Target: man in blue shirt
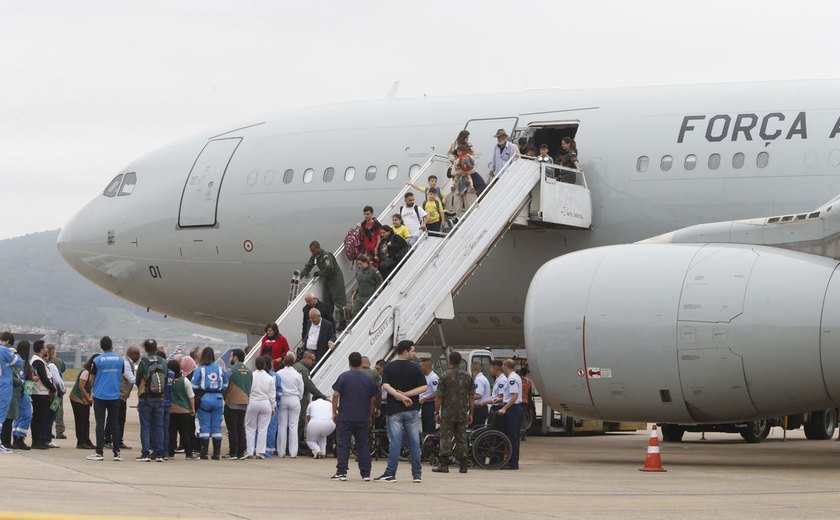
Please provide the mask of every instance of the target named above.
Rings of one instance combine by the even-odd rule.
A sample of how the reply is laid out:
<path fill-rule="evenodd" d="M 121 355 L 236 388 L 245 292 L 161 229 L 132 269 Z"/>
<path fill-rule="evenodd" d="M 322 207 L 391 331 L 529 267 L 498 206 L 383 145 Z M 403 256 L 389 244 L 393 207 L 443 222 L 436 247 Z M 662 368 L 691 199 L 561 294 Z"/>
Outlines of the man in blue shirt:
<path fill-rule="evenodd" d="M 332 401 L 333 413 L 333 420 L 336 424 L 337 440 L 336 454 L 337 458 L 336 474 L 331 479 L 345 481 L 348 469 L 351 435 L 355 440 L 361 478 L 365 481 L 370 481 L 371 464 L 369 444 L 369 427 L 379 394 L 379 391 L 371 377 L 361 369 L 363 356 L 358 352 L 352 352 L 349 356 L 350 370 L 341 374 L 333 386 L 334 392 Z"/>
<path fill-rule="evenodd" d="M 120 388 L 124 366 L 123 360 L 113 351 L 112 339 L 105 335 L 100 342 L 100 348 L 104 353 L 97 357 L 91 367 L 89 380 L 92 387 L 94 401 L 93 405 L 96 425 L 96 453 L 87 457 L 88 460 L 100 461 L 104 459 L 103 454 L 106 426 L 113 439 L 114 461 L 121 461 L 120 448 L 122 441 L 118 420 L 120 401 Z M 108 417 L 108 425 L 105 421 L 106 412 Z"/>

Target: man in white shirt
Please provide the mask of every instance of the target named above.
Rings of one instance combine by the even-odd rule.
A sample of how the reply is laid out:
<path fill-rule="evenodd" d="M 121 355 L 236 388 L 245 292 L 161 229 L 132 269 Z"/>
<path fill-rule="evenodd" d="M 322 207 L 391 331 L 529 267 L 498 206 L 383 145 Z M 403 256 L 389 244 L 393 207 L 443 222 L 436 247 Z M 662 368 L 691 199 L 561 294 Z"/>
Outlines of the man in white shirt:
<path fill-rule="evenodd" d="M 503 419 L 505 432 L 511 442 L 511 455 L 507 464 L 499 469 L 506 469 L 517 470 L 519 461 L 520 430 L 523 416 L 521 404 L 522 400 L 522 382 L 520 377 L 514 370 L 515 364 L 512 359 L 506 359 L 503 364 L 503 369 L 506 380 L 504 387 L 503 400 L 504 404 L 496 413 Z"/>
<path fill-rule="evenodd" d="M 485 424 L 488 416 L 488 406 L 492 403 L 491 390 L 491 386 L 486 376 L 482 373 L 480 362 L 473 362 L 471 368 L 472 374 L 474 378 L 475 386 L 475 401 L 473 419 L 473 423 L 469 426 L 473 427 Z"/>
<path fill-rule="evenodd" d="M 66 392 L 66 388 L 61 374 L 57 366 L 54 362 L 54 359 L 56 355 L 54 347 L 50 350 L 48 345 L 47 347 L 49 359 L 48 366 L 54 386 L 56 387 L 56 397 L 54 398 L 61 400 Z M 51 433 L 55 422 L 58 408 L 51 404 L 50 407 L 50 423 L 48 431 Z M 48 447 L 53 448 L 59 448 L 60 446 L 51 440 L 47 444 Z"/>
<path fill-rule="evenodd" d="M 425 359 L 421 361 L 420 366 L 426 380 L 426 390 L 419 395 L 419 400 L 421 407 L 421 415 L 422 433 L 427 434 L 434 433 L 437 427 L 435 420 L 435 392 L 437 388 L 439 377 L 433 370 L 431 359 Z"/>
<path fill-rule="evenodd" d="M 497 139 L 497 146 L 494 147 L 493 159 L 491 165 L 489 175 L 491 179 L 498 173 L 499 173 L 504 165 L 513 157 L 519 155 L 519 151 L 515 144 L 509 141 L 507 133 L 504 129 L 499 129 L 495 135 Z"/>
<path fill-rule="evenodd" d="M 309 312 L 310 323 L 305 333 L 305 350 L 314 352 L 318 361 L 327 351 L 334 349 L 335 332 L 334 325 L 330 322 L 323 319 L 319 310 L 313 307 Z"/>
<path fill-rule="evenodd" d="M 404 197 L 405 205 L 400 207 L 400 214 L 406 227 L 408 228 L 410 235 L 408 241 L 410 245 L 414 244 L 420 235 L 421 231 L 425 231 L 428 220 L 428 216 L 425 210 L 415 204 L 414 194 L 408 191 Z"/>

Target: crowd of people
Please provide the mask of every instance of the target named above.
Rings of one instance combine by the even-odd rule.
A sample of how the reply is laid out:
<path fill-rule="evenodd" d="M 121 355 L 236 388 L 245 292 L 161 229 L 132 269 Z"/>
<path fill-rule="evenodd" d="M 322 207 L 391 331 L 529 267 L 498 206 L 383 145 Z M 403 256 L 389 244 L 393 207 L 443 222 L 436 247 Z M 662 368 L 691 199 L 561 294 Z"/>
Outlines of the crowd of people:
<path fill-rule="evenodd" d="M 94 451 L 86 459 L 104 461 L 106 449 L 113 451 L 113 461 L 122 461 L 127 446 L 124 441 L 125 403 L 136 387 L 141 445 L 136 462 L 164 462 L 182 453 L 186 460 L 254 459 L 298 457 L 299 439 L 304 439 L 312 458 L 323 458 L 327 452 L 327 438 L 335 432 L 337 465 L 332 480 L 347 480 L 350 446 L 355 444 L 361 479 L 371 481 L 370 428 L 386 429 L 390 445 L 387 468 L 375 481 L 395 482 L 403 443 L 408 445 L 412 481 L 422 481 L 420 449 L 421 435 L 440 429 L 442 463 L 432 470 L 446 473 L 452 455 L 463 473 L 467 471 L 466 428 L 483 425 L 492 409 L 514 446 L 506 469 L 518 469 L 518 447 L 522 412 L 523 386 L 512 360 L 494 361 L 491 370 L 496 379 L 492 387 L 477 363 L 472 366 L 472 376 L 461 369 L 461 354 L 453 351 L 449 356 L 449 370 L 437 377 L 427 359 L 418 365 L 413 341 L 400 341 L 395 361 L 378 360 L 373 370 L 370 360 L 355 351 L 348 356 L 349 370 L 339 376 L 329 397 L 318 390 L 308 374 L 316 359 L 316 352 L 307 348 L 299 361 L 293 352 L 273 351 L 278 336 L 264 340 L 265 354 L 256 356 L 253 371 L 244 365 L 246 351 L 234 348 L 226 367 L 217 362 L 213 348 L 194 349 L 187 355 L 178 354 L 169 359 L 153 338 L 142 342 L 143 356 L 135 346 L 118 357 L 108 336 L 100 339 L 100 351 L 86 362 L 69 392 L 75 421 L 76 448 Z M 14 449 L 57 449 L 52 432 L 64 387 L 52 350 L 42 342 L 16 344 L 12 333 L 2 332 L 0 344 L 0 417 L 14 439 L 13 444 L 4 439 L 0 453 L 12 453 Z M 90 439 L 90 409 L 94 414 L 95 442 Z M 318 300 L 311 301 L 310 316 L 318 318 Z M 227 452 L 222 454 L 224 420 L 228 438 Z M 29 429 L 32 435 L 31 447 L 24 442 Z"/>

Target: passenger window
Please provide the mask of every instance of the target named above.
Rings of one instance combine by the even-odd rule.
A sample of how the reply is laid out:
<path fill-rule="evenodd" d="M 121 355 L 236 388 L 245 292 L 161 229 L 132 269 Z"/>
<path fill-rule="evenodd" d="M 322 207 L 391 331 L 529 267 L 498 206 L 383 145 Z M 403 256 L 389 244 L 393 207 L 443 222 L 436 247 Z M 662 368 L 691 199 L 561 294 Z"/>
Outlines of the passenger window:
<path fill-rule="evenodd" d="M 416 164 L 414 164 L 410 166 L 408 177 L 409 175 L 409 179 L 413 179 L 420 170 L 421 169 L 420 165 Z"/>
<path fill-rule="evenodd" d="M 377 170 L 375 166 L 371 166 L 367 168 L 366 172 L 365 177 L 367 181 L 371 181 L 375 179 L 377 172 Z"/>
<path fill-rule="evenodd" d="M 392 165 L 388 167 L 387 175 L 387 179 L 390 180 L 394 180 L 397 178 L 399 169 L 397 165 Z"/>
<path fill-rule="evenodd" d="M 294 175 L 294 170 L 292 169 L 287 169 L 284 173 L 283 177 L 283 181 L 285 184 L 289 184 L 293 181 Z"/>
<path fill-rule="evenodd" d="M 252 170 L 248 175 L 246 181 L 247 185 L 250 186 L 254 186 L 256 183 L 259 176 L 259 172 L 255 170 Z"/>
<path fill-rule="evenodd" d="M 346 169 L 344 177 L 346 182 L 350 182 L 354 180 L 355 174 L 355 168 L 351 166 Z"/>
<path fill-rule="evenodd" d="M 123 176 L 122 174 L 119 174 L 110 182 L 104 191 L 102 195 L 109 197 L 113 197 L 116 195 L 122 180 Z"/>
<path fill-rule="evenodd" d="M 664 155 L 661 160 L 660 167 L 662 171 L 668 171 L 671 169 L 673 162 L 673 158 L 669 155 Z"/>
<path fill-rule="evenodd" d="M 305 183 L 309 183 L 313 180 L 314 174 L 314 170 L 311 168 L 309 168 L 304 171 L 303 178 L 303 182 Z"/>
<path fill-rule="evenodd" d="M 263 179 L 263 183 L 267 186 L 272 184 L 274 180 L 275 175 L 275 171 L 273 170 L 267 170 L 264 174 Z"/>
<path fill-rule="evenodd" d="M 132 194 L 134 190 L 136 183 L 136 173 L 126 173 L 123 180 L 118 196 L 127 196 Z"/>
<path fill-rule="evenodd" d="M 756 164 L 758 168 L 765 168 L 769 163 L 769 153 L 767 152 L 760 152 L 757 157 Z"/>
<path fill-rule="evenodd" d="M 734 154 L 732 162 L 732 164 L 735 169 L 739 169 L 743 167 L 744 166 L 745 158 L 744 154 L 740 152 L 739 152 L 735 154 Z"/>
<path fill-rule="evenodd" d="M 694 170 L 696 166 L 697 160 L 695 155 L 691 154 L 686 156 L 684 164 L 685 169 L 688 171 Z"/>
<path fill-rule="evenodd" d="M 329 183 L 333 180 L 335 171 L 333 167 L 329 167 L 327 168 L 326 168 L 323 175 L 323 179 L 325 183 Z"/>
<path fill-rule="evenodd" d="M 645 172 L 647 169 L 649 165 L 649 158 L 646 156 L 640 156 L 637 161 L 637 163 L 636 168 L 638 172 Z"/>
<path fill-rule="evenodd" d="M 709 169 L 714 170 L 719 168 L 720 164 L 720 160 L 721 158 L 719 154 L 715 153 L 716 154 L 712 154 L 709 156 L 708 165 Z"/>

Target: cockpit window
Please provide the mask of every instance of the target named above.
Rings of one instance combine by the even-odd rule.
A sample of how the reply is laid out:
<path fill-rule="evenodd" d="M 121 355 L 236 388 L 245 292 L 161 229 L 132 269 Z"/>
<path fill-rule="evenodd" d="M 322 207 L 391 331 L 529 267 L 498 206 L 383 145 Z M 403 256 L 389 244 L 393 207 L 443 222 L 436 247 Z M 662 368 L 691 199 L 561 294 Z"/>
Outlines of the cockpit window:
<path fill-rule="evenodd" d="M 127 173 L 125 174 L 118 196 L 127 196 L 132 194 L 134 190 L 136 183 L 136 173 Z"/>
<path fill-rule="evenodd" d="M 119 174 L 110 182 L 104 191 L 102 195 L 109 197 L 113 197 L 116 195 L 123 177 L 123 175 Z"/>

